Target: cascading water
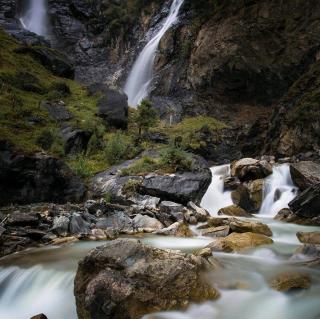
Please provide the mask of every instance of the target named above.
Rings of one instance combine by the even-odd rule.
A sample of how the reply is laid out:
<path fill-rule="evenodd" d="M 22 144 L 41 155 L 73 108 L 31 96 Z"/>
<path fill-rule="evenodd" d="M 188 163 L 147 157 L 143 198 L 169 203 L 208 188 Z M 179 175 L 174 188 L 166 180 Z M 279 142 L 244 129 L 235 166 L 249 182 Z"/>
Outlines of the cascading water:
<path fill-rule="evenodd" d="M 211 168 L 212 176 L 212 181 L 207 191 L 202 200 L 201 205 L 204 208 L 208 210 L 211 215 L 216 215 L 221 208 L 226 207 L 233 204 L 231 197 L 231 192 L 224 190 L 224 178 L 230 175 L 230 165 L 224 165 Z"/>
<path fill-rule="evenodd" d="M 142 100 L 148 96 L 149 92 L 150 85 L 153 77 L 153 69 L 154 61 L 157 49 L 161 39 L 165 33 L 169 30 L 171 26 L 175 24 L 178 18 L 179 9 L 180 9 L 184 1 L 185 0 L 173 0 L 170 10 L 169 14 L 160 30 L 157 33 L 147 44 L 142 51 L 135 62 L 127 80 L 125 86 L 124 90 L 128 97 L 128 104 L 133 107 L 136 107 Z"/>
<path fill-rule="evenodd" d="M 295 187 L 291 178 L 290 167 L 287 163 L 282 165 L 276 166 L 273 169 L 273 173 L 265 180 L 264 189 L 263 200 L 259 215 L 268 215 L 273 218 L 281 209 L 288 207 L 288 203 L 293 200 L 297 193 L 297 188 Z"/>
<path fill-rule="evenodd" d="M 47 7 L 46 0 L 30 0 L 29 5 L 26 11 L 20 19 L 20 21 L 22 25 L 25 29 L 35 33 L 42 36 L 46 36 L 47 34 Z"/>

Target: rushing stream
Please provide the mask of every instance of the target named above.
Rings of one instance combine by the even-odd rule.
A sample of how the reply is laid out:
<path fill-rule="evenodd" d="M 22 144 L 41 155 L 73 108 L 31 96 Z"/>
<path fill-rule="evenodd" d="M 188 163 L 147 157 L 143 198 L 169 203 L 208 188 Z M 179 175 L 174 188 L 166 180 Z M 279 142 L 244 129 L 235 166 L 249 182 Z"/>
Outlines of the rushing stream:
<path fill-rule="evenodd" d="M 290 199 L 294 197 L 296 190 L 292 183 L 287 164 L 275 168 L 273 175 L 266 179 L 264 199 L 262 207 L 263 216 L 258 214 L 254 218 L 269 225 L 273 232 L 274 244 L 265 247 L 261 247 L 240 253 L 217 253 L 213 254 L 223 263 L 224 268 L 209 275 L 208 280 L 218 285 L 221 292 L 221 298 L 214 302 L 209 302 L 199 305 L 193 305 L 185 312 L 170 312 L 145 316 L 145 319 L 230 319 L 238 318 L 247 319 L 317 319 L 320 315 L 319 299 L 320 291 L 320 270 L 308 268 L 301 265 L 301 260 L 290 258 L 299 245 L 295 232 L 319 230 L 319 227 L 310 227 L 284 223 L 273 220 L 273 210 L 286 207 Z M 103 244 L 103 242 L 78 242 L 64 247 L 50 247 L 31 250 L 5 258 L 0 261 L 0 318 L 11 319 L 23 319 L 42 312 L 46 314 L 49 319 L 77 319 L 73 291 L 73 282 L 78 260 L 94 247 Z M 312 284 L 311 289 L 299 291 L 288 294 L 277 292 L 268 287 L 267 280 L 278 272 L 288 271 L 294 269 L 298 269 L 307 272 L 312 278 Z M 229 174 L 229 166 L 220 166 L 212 169 L 213 175 L 212 183 L 201 204 L 208 209 L 212 215 L 216 215 L 218 208 L 229 205 L 231 198 L 230 193 L 222 191 L 222 177 Z M 178 249 L 189 252 L 205 246 L 213 239 L 198 236 L 193 238 L 179 238 L 148 235 L 141 240 L 156 247 Z"/>
<path fill-rule="evenodd" d="M 149 88 L 152 80 L 153 74 L 153 70 L 154 60 L 156 55 L 156 51 L 161 40 L 164 35 L 177 20 L 179 11 L 184 1 L 185 0 L 173 0 L 168 16 L 165 20 L 161 28 L 147 44 L 139 55 L 133 66 L 125 85 L 124 91 L 128 96 L 128 104 L 133 107 L 136 107 L 142 100 L 148 96 L 149 92 Z"/>

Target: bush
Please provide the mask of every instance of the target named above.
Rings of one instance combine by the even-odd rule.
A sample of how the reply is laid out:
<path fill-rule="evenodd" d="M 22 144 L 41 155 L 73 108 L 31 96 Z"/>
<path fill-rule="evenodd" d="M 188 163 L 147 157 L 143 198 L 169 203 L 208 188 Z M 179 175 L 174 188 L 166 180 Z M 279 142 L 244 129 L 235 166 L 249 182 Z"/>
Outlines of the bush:
<path fill-rule="evenodd" d="M 169 147 L 161 152 L 160 157 L 160 163 L 161 167 L 165 169 L 167 168 L 171 169 L 176 172 L 177 171 L 189 171 L 193 170 L 193 164 L 189 154 L 186 152 L 178 148 L 173 147 Z"/>
<path fill-rule="evenodd" d="M 36 145 L 40 146 L 43 150 L 49 150 L 52 146 L 54 142 L 55 138 L 54 134 L 50 130 L 46 129 L 44 130 L 43 130 L 37 138 L 36 141 Z"/>
<path fill-rule="evenodd" d="M 79 154 L 71 160 L 70 165 L 73 171 L 79 176 L 83 178 L 87 178 L 93 176 L 95 172 L 94 169 L 90 163 L 88 158 L 84 155 L 83 154 Z"/>
<path fill-rule="evenodd" d="M 132 165 L 120 171 L 122 176 L 139 175 L 147 174 L 148 173 L 157 170 L 158 166 L 158 164 L 156 160 L 151 158 L 147 156 L 144 156 Z"/>
<path fill-rule="evenodd" d="M 128 180 L 124 185 L 122 189 L 122 192 L 126 195 L 130 196 L 136 193 L 137 193 L 138 190 L 142 182 L 141 180 Z"/>
<path fill-rule="evenodd" d="M 106 159 L 110 165 L 113 165 L 119 162 L 124 159 L 125 159 L 128 154 L 128 150 L 130 149 L 130 145 L 123 134 L 119 132 L 118 132 L 113 136 L 111 137 L 107 143 L 104 151 Z"/>
<path fill-rule="evenodd" d="M 57 83 L 53 83 L 50 87 L 50 91 L 55 91 L 59 93 L 61 95 L 59 96 L 65 97 L 69 96 L 71 93 L 69 86 L 66 83 L 62 82 L 55 82 Z"/>

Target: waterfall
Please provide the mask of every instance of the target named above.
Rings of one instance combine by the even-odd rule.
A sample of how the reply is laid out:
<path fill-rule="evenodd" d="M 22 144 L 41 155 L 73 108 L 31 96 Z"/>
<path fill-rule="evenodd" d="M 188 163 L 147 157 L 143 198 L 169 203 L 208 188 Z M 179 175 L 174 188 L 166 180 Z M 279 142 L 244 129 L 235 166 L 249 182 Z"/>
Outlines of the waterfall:
<path fill-rule="evenodd" d="M 26 11 L 20 19 L 20 21 L 22 25 L 25 29 L 35 33 L 42 36 L 46 36 L 47 34 L 47 11 L 46 0 L 30 0 L 29 5 Z"/>
<path fill-rule="evenodd" d="M 274 216 L 282 209 L 288 207 L 288 203 L 293 200 L 297 193 L 297 189 L 294 185 L 292 179 L 291 180 L 290 168 L 288 164 L 282 164 L 284 165 L 275 166 L 273 169 L 273 173 L 265 180 L 264 189 L 263 200 L 261 208 L 258 214 L 265 215 Z"/>
<path fill-rule="evenodd" d="M 157 49 L 161 39 L 165 33 L 169 30 L 172 25 L 176 23 L 178 16 L 179 10 L 183 4 L 184 0 L 173 0 L 168 17 L 165 20 L 164 24 L 154 37 L 149 41 L 140 54 L 135 62 L 127 80 L 125 86 L 124 90 L 128 97 L 128 102 L 130 106 L 135 107 L 145 98 L 148 96 L 149 92 L 150 85 L 153 77 L 153 67 Z"/>
<path fill-rule="evenodd" d="M 212 176 L 212 181 L 208 189 L 201 202 L 201 206 L 208 210 L 211 215 L 217 215 L 218 211 L 222 208 L 229 206 L 233 204 L 231 197 L 231 191 L 224 191 L 224 178 L 230 176 L 230 165 L 224 165 L 211 168 Z"/>

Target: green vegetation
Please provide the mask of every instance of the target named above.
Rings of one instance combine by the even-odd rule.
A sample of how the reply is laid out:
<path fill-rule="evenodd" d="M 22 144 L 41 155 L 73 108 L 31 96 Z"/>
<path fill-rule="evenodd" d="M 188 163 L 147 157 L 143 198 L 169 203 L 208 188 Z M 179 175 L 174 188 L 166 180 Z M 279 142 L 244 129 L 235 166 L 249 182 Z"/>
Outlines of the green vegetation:
<path fill-rule="evenodd" d="M 122 189 L 123 193 L 129 196 L 134 194 L 138 192 L 137 191 L 141 184 L 141 180 L 135 180 L 131 179 L 133 180 L 128 180 L 124 185 Z"/>

